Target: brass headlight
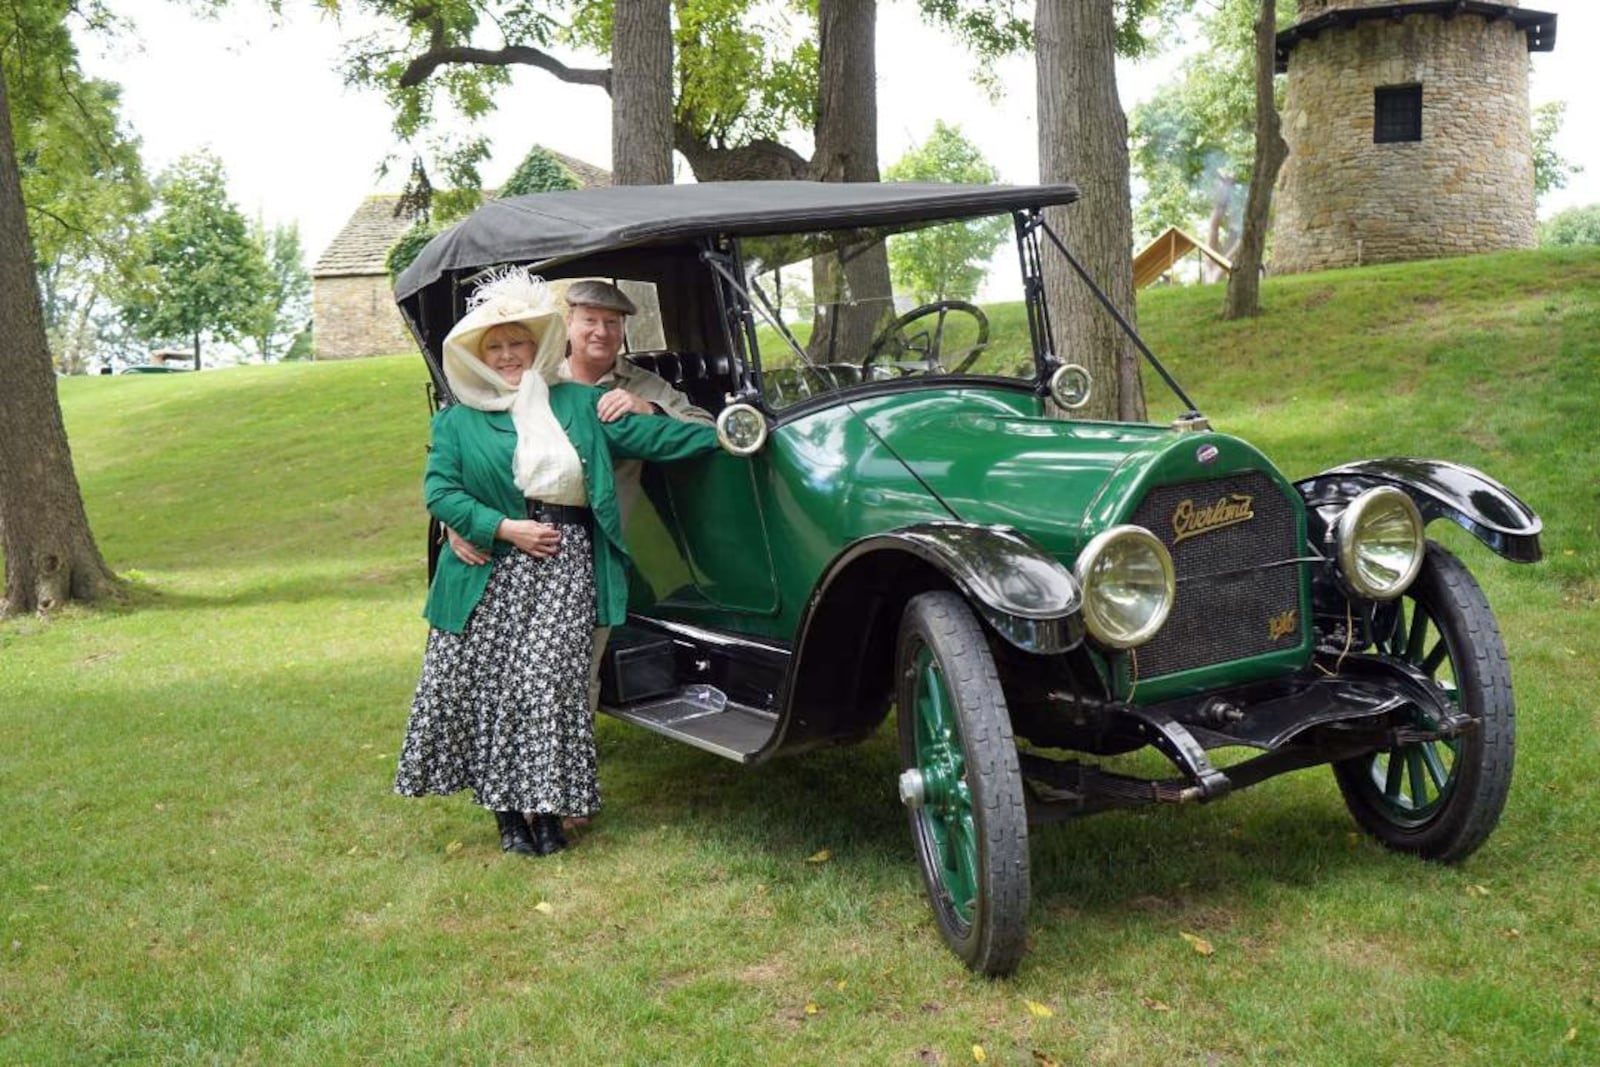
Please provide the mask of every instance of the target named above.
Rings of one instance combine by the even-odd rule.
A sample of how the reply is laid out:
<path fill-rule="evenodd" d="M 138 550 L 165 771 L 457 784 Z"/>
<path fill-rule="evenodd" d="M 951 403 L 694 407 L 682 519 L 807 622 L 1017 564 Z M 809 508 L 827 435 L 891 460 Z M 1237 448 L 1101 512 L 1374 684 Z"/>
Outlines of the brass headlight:
<path fill-rule="evenodd" d="M 728 452 L 736 456 L 748 456 L 758 452 L 767 440 L 768 430 L 766 419 L 758 409 L 747 403 L 733 403 L 724 408 L 716 418 L 716 430 L 719 443 Z"/>
<path fill-rule="evenodd" d="M 1171 557 L 1163 543 L 1151 532 L 1134 524 L 1112 527 L 1093 538 L 1079 556 L 1074 570 L 1082 588 L 1084 621 L 1091 635 L 1103 645 L 1117 649 L 1132 648 L 1147 642 L 1159 631 L 1169 615 L 1175 596 L 1175 577 Z"/>
<path fill-rule="evenodd" d="M 1425 553 L 1424 525 L 1418 509 L 1409 496 L 1397 488 L 1385 486 L 1367 490 L 1349 504 L 1338 521 L 1336 531 L 1338 559 L 1343 578 L 1352 592 L 1362 597 L 1379 600 L 1389 600 L 1401 595 L 1417 576 Z"/>
<path fill-rule="evenodd" d="M 1048 385 L 1051 397 L 1062 409 L 1075 410 L 1084 406 L 1090 398 L 1092 390 L 1092 379 L 1087 369 L 1077 364 L 1067 364 L 1056 369 L 1050 377 Z"/>

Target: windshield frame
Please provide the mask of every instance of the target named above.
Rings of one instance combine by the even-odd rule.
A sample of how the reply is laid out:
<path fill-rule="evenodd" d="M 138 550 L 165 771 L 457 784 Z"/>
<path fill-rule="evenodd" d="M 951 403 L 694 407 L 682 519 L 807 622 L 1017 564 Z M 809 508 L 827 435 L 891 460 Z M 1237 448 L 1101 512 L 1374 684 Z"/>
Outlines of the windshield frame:
<path fill-rule="evenodd" d="M 827 390 L 779 406 L 769 401 L 767 371 L 763 366 L 757 330 L 764 325 L 784 341 L 805 368 L 816 366 L 788 329 L 748 287 L 744 243 L 765 236 L 727 237 L 702 253 L 714 277 L 719 309 L 728 328 L 729 350 L 745 370 L 746 390 L 737 398 L 762 410 L 777 425 L 818 410 L 885 394 L 957 388 L 995 387 L 1042 396 L 1047 395 L 1049 376 L 1061 363 L 1048 348 L 1049 314 L 1045 302 L 1039 238 L 1041 210 L 1036 208 L 997 213 L 994 217 L 1010 216 L 1023 287 L 1023 306 L 1033 370 L 1032 377 L 964 372 L 864 381 Z M 938 223 L 967 221 L 970 217 L 921 219 L 907 230 Z"/>

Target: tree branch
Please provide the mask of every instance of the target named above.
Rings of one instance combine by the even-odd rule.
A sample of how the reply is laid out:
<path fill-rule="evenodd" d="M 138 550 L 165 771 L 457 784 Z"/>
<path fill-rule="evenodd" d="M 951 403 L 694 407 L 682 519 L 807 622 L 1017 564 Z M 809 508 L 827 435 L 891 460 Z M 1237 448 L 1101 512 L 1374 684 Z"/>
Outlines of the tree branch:
<path fill-rule="evenodd" d="M 486 49 L 463 46 L 452 47 L 435 47 L 411 60 L 399 80 L 400 88 L 413 88 L 427 79 L 438 67 L 449 64 L 469 64 L 489 66 L 527 65 L 541 68 L 567 83 L 596 86 L 611 92 L 611 69 L 570 68 L 541 49 L 530 46 L 509 46 L 499 49 Z"/>

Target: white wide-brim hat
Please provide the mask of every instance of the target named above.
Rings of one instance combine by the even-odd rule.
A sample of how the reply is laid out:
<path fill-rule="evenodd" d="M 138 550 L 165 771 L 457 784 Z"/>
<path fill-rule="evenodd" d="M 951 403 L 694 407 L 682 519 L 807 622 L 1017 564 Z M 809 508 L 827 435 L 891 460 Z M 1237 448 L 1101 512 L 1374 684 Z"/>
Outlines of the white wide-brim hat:
<path fill-rule="evenodd" d="M 443 342 L 443 361 L 448 377 L 475 365 L 481 366 L 480 347 L 484 333 L 496 326 L 518 323 L 529 331 L 538 347 L 534 368 L 547 376 L 565 352 L 565 330 L 561 312 L 554 295 L 542 279 L 521 267 L 503 270 L 487 277 L 477 287 L 467 302 L 468 311 L 452 328 Z"/>

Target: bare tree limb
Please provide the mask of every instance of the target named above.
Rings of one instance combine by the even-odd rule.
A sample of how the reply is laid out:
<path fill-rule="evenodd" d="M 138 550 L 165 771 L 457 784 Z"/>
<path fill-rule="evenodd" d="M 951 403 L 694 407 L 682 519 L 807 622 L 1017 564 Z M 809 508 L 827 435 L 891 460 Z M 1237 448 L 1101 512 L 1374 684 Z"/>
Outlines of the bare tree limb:
<path fill-rule="evenodd" d="M 463 46 L 451 47 L 435 47 L 411 60 L 398 82 L 401 88 L 412 88 L 421 84 L 440 66 L 457 63 L 490 66 L 529 65 L 545 70 L 564 82 L 596 86 L 610 92 L 612 72 L 609 68 L 572 68 L 541 49 L 530 46 L 509 46 L 499 49 L 486 49 Z"/>

